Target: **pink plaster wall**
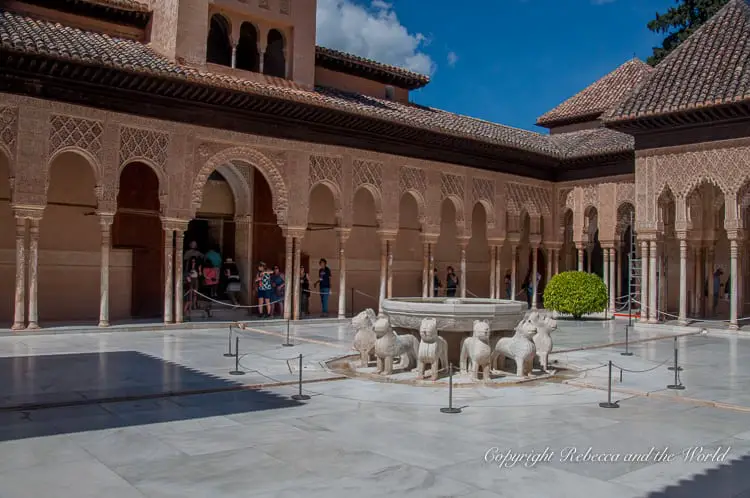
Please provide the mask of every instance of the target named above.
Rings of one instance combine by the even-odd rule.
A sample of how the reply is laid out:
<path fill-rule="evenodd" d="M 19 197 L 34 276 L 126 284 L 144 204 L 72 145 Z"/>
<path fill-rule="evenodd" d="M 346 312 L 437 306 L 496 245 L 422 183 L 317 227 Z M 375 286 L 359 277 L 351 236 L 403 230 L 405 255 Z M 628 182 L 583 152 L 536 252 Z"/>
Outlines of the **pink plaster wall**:
<path fill-rule="evenodd" d="M 381 99 L 386 99 L 386 85 L 378 82 L 355 76 L 329 70 L 318 66 L 315 70 L 315 85 L 333 88 L 348 92 L 359 93 Z M 394 88 L 395 92 L 395 96 L 394 100 L 404 103 L 408 103 L 409 99 L 409 91 L 401 88 Z"/>

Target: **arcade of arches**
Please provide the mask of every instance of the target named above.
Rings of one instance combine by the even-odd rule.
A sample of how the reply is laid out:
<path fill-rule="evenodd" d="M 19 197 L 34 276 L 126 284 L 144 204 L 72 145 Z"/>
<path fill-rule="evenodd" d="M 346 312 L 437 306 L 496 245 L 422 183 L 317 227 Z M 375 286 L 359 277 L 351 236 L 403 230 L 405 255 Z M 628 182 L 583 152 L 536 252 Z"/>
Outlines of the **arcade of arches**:
<path fill-rule="evenodd" d="M 303 266 L 315 277 L 318 259 L 326 258 L 333 274 L 331 310 L 340 317 L 377 304 L 387 296 L 427 296 L 432 292 L 435 267 L 444 293 L 447 267 L 456 269 L 459 295 L 525 299 L 522 283 L 536 273 L 540 277 L 539 292 L 529 296 L 532 307 L 543 307 L 541 295 L 548 278 L 561 271 L 577 269 L 599 274 L 610 288 L 610 314 L 620 308 L 627 293 L 633 230 L 637 233 L 634 268 L 638 273 L 635 303 L 647 321 L 717 317 L 736 326 L 745 309 L 748 242 L 744 230 L 750 204 L 750 178 L 716 179 L 739 151 L 731 148 L 705 156 L 705 167 L 696 174 L 656 175 L 665 169 L 680 172 L 680 155 L 654 154 L 637 158 L 636 175 L 604 178 L 585 182 L 549 183 L 496 173 L 345 148 L 250 136 L 2 94 L 0 110 L 6 116 L 0 136 L 0 224 L 0 284 L 3 296 L 15 296 L 0 303 L 0 319 L 18 329 L 63 322 L 101 324 L 138 318 L 183 322 L 183 250 L 194 240 L 204 252 L 211 243 L 237 262 L 243 282 L 243 304 L 255 302 L 252 271 L 259 260 L 278 265 L 290 276 Z M 299 316 L 299 282 L 296 278 L 283 308 L 288 318 Z M 644 170 L 658 180 L 641 187 L 638 175 Z M 311 299 L 311 312 L 319 312 L 319 299 Z"/>

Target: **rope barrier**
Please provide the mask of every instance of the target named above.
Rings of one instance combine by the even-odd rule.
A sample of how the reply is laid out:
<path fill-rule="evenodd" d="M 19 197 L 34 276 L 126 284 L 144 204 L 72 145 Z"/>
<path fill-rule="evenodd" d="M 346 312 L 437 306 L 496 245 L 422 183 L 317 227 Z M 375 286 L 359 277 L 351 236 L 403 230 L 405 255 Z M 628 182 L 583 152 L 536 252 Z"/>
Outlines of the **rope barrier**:
<path fill-rule="evenodd" d="M 200 291 L 190 290 L 188 294 L 192 292 L 201 297 L 207 300 L 218 304 L 223 305 L 229 308 L 241 308 L 246 309 L 263 307 L 280 303 L 284 303 L 284 298 L 261 305 L 236 305 L 217 300 L 199 292 Z"/>
<path fill-rule="evenodd" d="M 353 289 L 355 293 L 369 298 L 378 302 L 379 298 L 372 296 L 366 293 L 362 292 L 357 289 Z"/>
<path fill-rule="evenodd" d="M 700 323 L 731 323 L 731 320 L 711 320 L 703 319 L 691 318 L 692 321 Z M 681 318 L 677 315 L 671 314 L 661 310 L 656 309 L 657 314 L 677 319 Z M 645 312 L 648 308 L 648 306 L 641 302 L 636 300 L 633 300 L 634 303 L 641 305 Z M 750 316 L 744 317 L 737 318 L 737 322 L 744 321 L 750 321 Z"/>
<path fill-rule="evenodd" d="M 666 364 L 667 362 L 672 361 L 672 358 L 670 358 L 653 367 L 648 369 L 642 370 L 630 370 L 613 363 L 613 367 L 614 366 L 620 369 L 625 372 L 634 373 L 644 373 L 652 371 Z"/>

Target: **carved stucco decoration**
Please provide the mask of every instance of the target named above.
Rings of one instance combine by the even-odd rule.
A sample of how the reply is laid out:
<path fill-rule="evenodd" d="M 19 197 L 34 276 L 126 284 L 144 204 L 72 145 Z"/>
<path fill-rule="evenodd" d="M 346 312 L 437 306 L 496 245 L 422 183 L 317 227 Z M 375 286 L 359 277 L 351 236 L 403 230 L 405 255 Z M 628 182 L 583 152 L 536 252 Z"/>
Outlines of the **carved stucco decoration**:
<path fill-rule="evenodd" d="M 465 222 L 464 207 L 464 195 L 465 191 L 464 187 L 465 183 L 465 177 L 458 175 L 446 173 L 441 173 L 441 200 L 450 199 L 455 207 L 456 219 L 457 225 L 463 225 Z"/>
<path fill-rule="evenodd" d="M 161 171 L 165 171 L 168 157 L 168 153 L 170 138 L 169 134 L 149 129 L 145 129 L 122 126 L 120 134 L 120 152 L 119 150 L 120 166 L 132 161 L 142 161 L 148 163 L 154 167 L 158 167 Z"/>
<path fill-rule="evenodd" d="M 330 187 L 338 205 L 340 204 L 342 191 L 343 161 L 341 157 L 332 156 L 310 155 L 310 167 L 309 171 L 310 177 L 309 185 L 311 190 L 318 184 L 324 184 Z"/>
<path fill-rule="evenodd" d="M 254 148 L 241 146 L 232 147 L 220 144 L 203 143 L 196 148 L 196 161 L 200 165 L 192 183 L 191 193 L 191 209 L 195 212 L 200 206 L 203 194 L 203 189 L 211 173 L 221 166 L 231 164 L 236 168 L 237 163 L 246 163 L 253 166 L 262 174 L 269 185 L 272 193 L 273 209 L 277 217 L 277 221 L 282 225 L 286 224 L 289 206 L 289 193 L 282 174 L 276 164 L 263 154 Z M 242 175 L 249 174 L 249 169 L 244 173 L 239 168 L 238 170 Z M 207 154 L 214 154 L 207 158 Z"/>
<path fill-rule="evenodd" d="M 101 182 L 101 170 L 103 143 L 103 134 L 104 126 L 102 122 L 63 115 L 50 115 L 49 132 L 48 157 L 51 158 L 60 151 L 74 149 L 84 154 L 92 165 L 97 184 Z M 101 189 L 96 195 L 101 199 Z"/>
<path fill-rule="evenodd" d="M 420 216 L 422 218 L 421 222 L 425 222 L 424 216 L 426 216 L 425 207 L 425 202 L 427 190 L 427 179 L 426 172 L 422 169 L 406 166 L 402 166 L 399 172 L 399 189 L 400 195 L 409 192 L 415 197 L 418 205 Z"/>
<path fill-rule="evenodd" d="M 566 231 L 565 219 L 568 212 L 574 212 L 573 188 L 560 188 L 558 191 L 558 200 L 557 204 L 558 210 L 558 229 L 560 241 L 564 241 L 565 229 Z"/>
<path fill-rule="evenodd" d="M 618 183 L 616 189 L 616 206 L 618 210 L 623 204 L 627 203 L 635 206 L 635 183 Z"/>
<path fill-rule="evenodd" d="M 6 154 L 9 156 L 11 167 L 14 165 L 12 160 L 15 155 L 18 127 L 18 109 L 16 108 L 5 106 L 0 106 L 0 148 L 4 149 Z"/>
<path fill-rule="evenodd" d="M 512 182 L 506 184 L 507 193 L 508 215 L 514 218 L 519 218 L 524 211 L 532 218 L 538 219 L 539 217 L 549 218 L 551 214 L 551 209 L 550 192 L 546 189 L 540 187 Z"/>
<path fill-rule="evenodd" d="M 474 206 L 477 202 L 482 203 L 485 209 L 488 228 L 495 228 L 496 224 L 495 203 L 495 183 L 493 180 L 484 178 L 472 178 L 472 203 Z"/>
<path fill-rule="evenodd" d="M 589 216 L 593 213 L 592 209 L 598 212 L 600 210 L 599 201 L 599 192 L 598 185 L 589 185 L 583 188 L 583 200 L 582 204 L 584 216 Z"/>
<path fill-rule="evenodd" d="M 383 164 L 375 161 L 355 159 L 352 164 L 352 195 L 356 194 L 357 190 L 361 187 L 368 189 L 371 193 L 375 202 L 376 209 L 382 216 Z"/>

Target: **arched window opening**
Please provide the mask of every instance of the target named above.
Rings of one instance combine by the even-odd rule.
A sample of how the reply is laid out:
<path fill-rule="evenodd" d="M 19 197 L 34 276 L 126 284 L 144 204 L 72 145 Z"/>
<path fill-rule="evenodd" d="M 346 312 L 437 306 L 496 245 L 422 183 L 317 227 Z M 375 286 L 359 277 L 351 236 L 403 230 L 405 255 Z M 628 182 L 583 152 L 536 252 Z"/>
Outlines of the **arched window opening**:
<path fill-rule="evenodd" d="M 268 34 L 267 41 L 267 45 L 264 57 L 264 74 L 282 78 L 286 78 L 286 63 L 284 53 L 284 40 L 282 35 L 278 30 L 272 29 Z"/>
<path fill-rule="evenodd" d="M 209 32 L 207 42 L 207 62 L 231 67 L 232 49 L 230 39 L 231 29 L 229 23 L 225 17 L 219 14 L 214 14 L 211 18 Z"/>
<path fill-rule="evenodd" d="M 255 72 L 259 72 L 259 64 L 260 60 L 258 50 L 258 34 L 253 24 L 245 22 L 241 24 L 239 42 L 237 46 L 236 59 L 236 68 Z"/>

